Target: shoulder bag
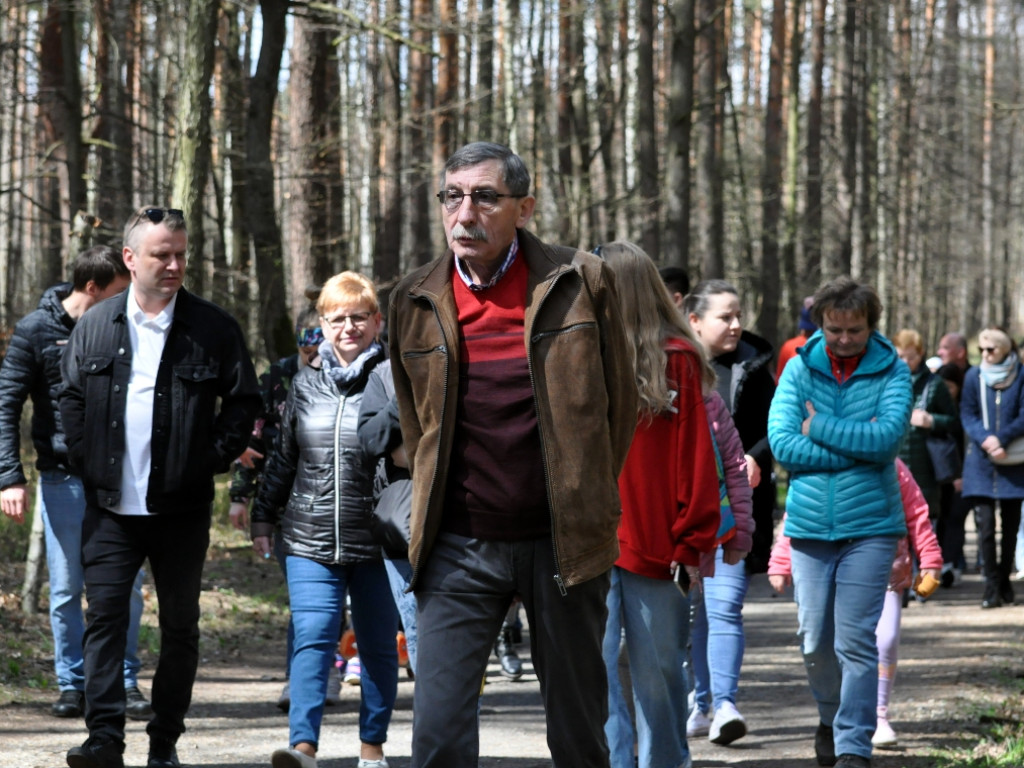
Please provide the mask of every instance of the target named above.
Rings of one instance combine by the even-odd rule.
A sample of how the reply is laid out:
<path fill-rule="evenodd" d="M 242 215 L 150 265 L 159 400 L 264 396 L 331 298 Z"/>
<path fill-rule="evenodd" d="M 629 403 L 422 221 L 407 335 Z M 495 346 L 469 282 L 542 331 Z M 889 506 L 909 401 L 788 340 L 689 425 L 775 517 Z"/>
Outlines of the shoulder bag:
<path fill-rule="evenodd" d="M 988 458 L 993 464 L 1000 465 L 1016 465 L 1024 463 L 1024 436 L 1013 439 L 1008 445 L 1004 445 L 1005 456 L 997 459 L 988 454 Z M 988 420 L 986 386 L 984 379 L 979 376 L 981 407 L 983 423 L 985 429 L 990 429 Z"/>

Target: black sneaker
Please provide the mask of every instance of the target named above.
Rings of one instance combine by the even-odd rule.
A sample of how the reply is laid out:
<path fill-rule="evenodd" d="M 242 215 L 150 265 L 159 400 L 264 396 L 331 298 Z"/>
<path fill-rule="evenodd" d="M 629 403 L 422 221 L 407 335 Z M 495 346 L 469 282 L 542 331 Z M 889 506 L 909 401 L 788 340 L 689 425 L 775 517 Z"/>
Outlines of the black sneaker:
<path fill-rule="evenodd" d="M 871 763 L 870 759 L 854 754 L 844 754 L 839 756 L 838 760 L 836 763 L 836 768 L 871 768 Z"/>
<path fill-rule="evenodd" d="M 81 746 L 71 748 L 66 755 L 66 761 L 69 768 L 124 768 L 122 748 L 112 743 L 100 744 L 92 744 L 88 741 Z"/>
<path fill-rule="evenodd" d="M 137 686 L 132 686 L 125 689 L 126 717 L 136 720 L 150 720 L 154 714 L 150 703 L 141 692 Z"/>
<path fill-rule="evenodd" d="M 51 707 L 51 712 L 53 716 L 61 718 L 73 718 L 82 717 L 84 710 L 84 696 L 83 692 L 73 689 L 61 691 L 59 698 Z"/>
<path fill-rule="evenodd" d="M 816 758 L 818 766 L 834 766 L 837 762 L 834 746 L 833 728 L 820 722 L 815 734 L 814 745 Z"/>

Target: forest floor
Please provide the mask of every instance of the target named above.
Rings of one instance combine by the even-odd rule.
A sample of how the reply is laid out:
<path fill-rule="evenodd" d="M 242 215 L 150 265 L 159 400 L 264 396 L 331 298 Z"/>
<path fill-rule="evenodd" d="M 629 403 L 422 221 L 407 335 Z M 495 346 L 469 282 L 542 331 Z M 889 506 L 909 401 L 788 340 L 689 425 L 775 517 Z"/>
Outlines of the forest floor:
<path fill-rule="evenodd" d="M 942 768 L 1021 767 L 1024 652 L 1024 582 L 1020 587 L 1021 605 L 981 611 L 981 577 L 970 573 L 958 587 L 940 590 L 926 603 L 912 602 L 904 613 L 899 669 L 891 711 L 892 723 L 899 737 L 899 748 L 875 752 L 874 768 Z M 216 530 L 204 579 L 201 661 L 186 733 L 179 742 L 179 756 L 187 765 L 215 767 L 269 766 L 269 752 L 287 743 L 287 719 L 274 705 L 283 683 L 285 592 L 276 564 L 258 562 L 239 533 Z M 817 718 L 799 653 L 792 596 L 774 596 L 764 575 L 753 580 L 745 610 L 747 646 L 738 705 L 749 723 L 750 734 L 728 747 L 713 746 L 704 738 L 690 745 L 696 767 L 809 768 L 815 765 L 812 741 Z M 53 719 L 52 645 L 46 614 L 25 618 L 20 609 L 21 563 L 0 560 L 0 768 L 57 768 L 64 765 L 64 752 L 86 738 L 83 721 Z M 550 765 L 538 687 L 525 642 L 520 648 L 527 672 L 518 683 L 503 679 L 493 657 L 481 703 L 481 768 L 530 768 Z M 355 768 L 359 687 L 345 686 L 341 704 L 326 709 L 319 757 L 322 768 Z M 413 680 L 402 678 L 386 751 L 393 768 L 409 766 Z M 143 690 L 149 689 L 157 645 L 155 595 L 149 592 L 142 636 Z M 128 721 L 126 760 L 128 766 L 145 766 L 147 745 L 144 723 Z"/>

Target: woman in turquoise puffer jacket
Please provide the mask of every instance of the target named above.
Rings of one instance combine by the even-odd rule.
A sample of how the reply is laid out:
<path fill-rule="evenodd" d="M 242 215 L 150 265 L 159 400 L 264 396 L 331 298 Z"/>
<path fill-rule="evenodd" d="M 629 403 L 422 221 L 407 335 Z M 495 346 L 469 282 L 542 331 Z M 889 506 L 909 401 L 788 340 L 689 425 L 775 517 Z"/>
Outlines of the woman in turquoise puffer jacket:
<path fill-rule="evenodd" d="M 882 306 L 873 289 L 844 276 L 823 286 L 814 297 L 814 318 L 821 328 L 786 366 L 769 412 L 768 434 L 774 456 L 789 473 L 785 534 L 791 538 L 793 576 L 803 656 L 821 719 L 814 741 L 818 765 L 870 768 L 878 661 L 874 630 L 882 610 L 887 578 L 898 540 L 907 533 L 894 461 L 909 424 L 912 402 L 910 372 L 889 341 L 876 330 Z"/>

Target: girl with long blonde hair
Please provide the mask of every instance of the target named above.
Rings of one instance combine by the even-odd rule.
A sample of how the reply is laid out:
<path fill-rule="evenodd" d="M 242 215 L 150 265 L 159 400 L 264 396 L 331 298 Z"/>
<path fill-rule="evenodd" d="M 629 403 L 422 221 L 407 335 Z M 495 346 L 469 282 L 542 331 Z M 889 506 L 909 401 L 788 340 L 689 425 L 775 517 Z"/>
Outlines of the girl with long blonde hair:
<path fill-rule="evenodd" d="M 613 768 L 630 768 L 634 765 L 633 730 L 618 683 L 617 666 L 621 636 L 625 634 L 635 700 L 639 768 L 691 763 L 686 738 L 686 683 L 684 667 L 689 626 L 690 603 L 684 587 L 698 581 L 700 555 L 714 548 L 720 517 L 716 462 L 703 397 L 713 387 L 714 376 L 688 326 L 673 304 L 653 262 L 637 245 L 618 241 L 601 247 L 598 254 L 611 266 L 627 335 L 634 341 L 641 419 L 619 480 L 622 514 L 618 531 L 620 555 L 612 569 L 604 656 L 609 675 L 610 713 L 606 728 Z M 683 593 L 672 581 L 677 572 Z"/>

